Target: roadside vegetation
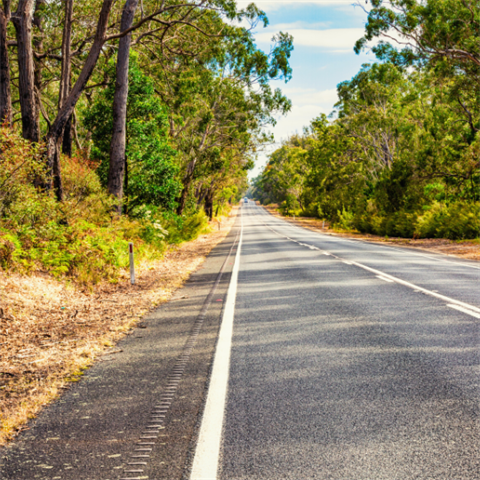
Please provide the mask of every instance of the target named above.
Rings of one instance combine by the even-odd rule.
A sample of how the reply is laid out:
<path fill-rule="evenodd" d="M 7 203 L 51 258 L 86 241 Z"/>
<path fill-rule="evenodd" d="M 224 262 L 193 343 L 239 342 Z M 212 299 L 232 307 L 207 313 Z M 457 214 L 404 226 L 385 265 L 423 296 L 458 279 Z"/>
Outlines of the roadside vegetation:
<path fill-rule="evenodd" d="M 264 204 L 277 203 L 284 215 L 301 215 L 325 219 L 338 229 L 392 237 L 421 238 L 472 239 L 480 236 L 480 15 L 476 2 L 459 0 L 439 0 L 423 2 L 400 0 L 389 2 L 374 0 L 371 5 L 365 36 L 356 43 L 357 52 L 365 47 L 367 41 L 380 37 L 382 41 L 372 49 L 380 62 L 364 65 L 355 77 L 338 85 L 338 103 L 330 116 L 321 115 L 312 121 L 303 134 L 290 137 L 272 154 L 264 171 L 254 182 L 252 195 Z M 400 46 L 391 39 L 392 31 L 403 39 Z"/>

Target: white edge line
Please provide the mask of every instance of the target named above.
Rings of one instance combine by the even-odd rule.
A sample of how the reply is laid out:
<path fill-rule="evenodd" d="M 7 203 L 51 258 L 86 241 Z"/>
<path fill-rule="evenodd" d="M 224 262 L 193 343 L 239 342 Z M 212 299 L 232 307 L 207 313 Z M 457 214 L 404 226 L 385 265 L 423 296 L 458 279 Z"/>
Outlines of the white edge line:
<path fill-rule="evenodd" d="M 472 311 L 454 304 L 447 304 L 448 307 L 452 308 L 467 314 L 476 318 L 479 318 L 480 320 L 480 314 L 473 312 Z"/>
<path fill-rule="evenodd" d="M 239 269 L 241 248 L 243 236 L 243 216 L 241 216 L 241 231 L 230 283 L 227 294 L 222 322 L 216 349 L 206 402 L 193 463 L 190 480 L 216 480 L 217 476 L 223 424 L 229 374 L 230 358 L 233 329 L 233 324 Z"/>

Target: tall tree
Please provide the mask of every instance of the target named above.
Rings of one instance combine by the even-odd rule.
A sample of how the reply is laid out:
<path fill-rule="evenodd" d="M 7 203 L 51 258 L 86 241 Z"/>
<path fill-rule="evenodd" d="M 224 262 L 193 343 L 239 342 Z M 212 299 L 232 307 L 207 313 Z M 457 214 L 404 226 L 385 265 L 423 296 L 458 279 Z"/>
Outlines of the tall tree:
<path fill-rule="evenodd" d="M 357 53 L 366 46 L 369 41 L 376 37 L 386 39 L 371 49 L 380 57 L 402 63 L 409 63 L 420 60 L 435 61 L 446 58 L 456 62 L 460 65 L 480 67 L 480 11 L 477 0 L 371 0 L 372 7 L 368 13 L 368 19 L 365 36 L 357 41 L 355 48 Z M 394 45 L 398 45 L 402 49 L 398 52 Z M 391 35 L 395 32 L 396 36 Z"/>
<path fill-rule="evenodd" d="M 39 125 L 37 121 L 37 107 L 35 95 L 35 73 L 33 56 L 32 35 L 32 26 L 35 0 L 19 0 L 18 6 L 16 12 L 12 15 L 12 19 L 16 32 L 18 59 L 19 77 L 18 81 L 19 97 L 22 119 L 22 130 L 24 138 L 33 142 L 38 142 L 40 135 Z"/>
<path fill-rule="evenodd" d="M 61 52 L 61 68 L 59 94 L 58 105 L 59 110 L 62 108 L 71 89 L 71 42 L 73 15 L 73 0 L 64 0 L 65 6 L 64 23 Z M 65 155 L 72 156 L 72 115 L 71 115 L 65 126 L 62 143 L 62 150 Z"/>
<path fill-rule="evenodd" d="M 58 200 L 63 198 L 59 159 L 59 145 L 66 125 L 73 112 L 74 108 L 85 88 L 98 60 L 106 41 L 121 38 L 133 31 L 145 26 L 148 31 L 141 34 L 145 36 L 164 30 L 168 27 L 176 24 L 189 25 L 193 24 L 188 19 L 189 13 L 198 9 L 206 9 L 216 7 L 220 8 L 230 17 L 235 14 L 235 2 L 231 0 L 200 0 L 196 3 L 162 2 L 158 8 L 148 15 L 143 15 L 139 21 L 126 30 L 113 35 L 107 35 L 108 28 L 108 20 L 114 1 L 110 0 L 103 0 L 95 35 L 88 56 L 74 85 L 63 106 L 58 113 L 49 130 L 47 137 L 47 146 L 46 155 L 48 172 L 53 176 L 53 182 Z M 178 10 L 186 12 L 176 16 Z M 157 18 L 166 14 L 166 18 Z M 50 181 L 48 187 L 51 187 L 52 181 Z M 161 27 L 155 27 L 158 23 Z M 21 0 L 27 2 L 30 0 Z"/>
<path fill-rule="evenodd" d="M 108 181 L 108 192 L 118 198 L 117 209 L 118 213 L 121 213 L 122 207 L 122 203 L 125 167 L 126 159 L 125 155 L 126 145 L 126 123 L 128 88 L 128 81 L 129 59 L 131 40 L 131 32 L 120 39 L 117 57 L 115 93 L 113 105 L 113 130 L 110 153 L 110 163 Z M 130 29 L 133 23 L 135 12 L 138 4 L 138 0 L 126 0 L 122 15 L 120 27 L 120 32 Z"/>
<path fill-rule="evenodd" d="M 10 66 L 7 39 L 7 26 L 10 19 L 10 0 L 3 0 L 3 8 L 0 7 L 0 124 L 6 123 L 10 125 L 12 121 L 12 108 L 10 82 Z"/>
<path fill-rule="evenodd" d="M 35 121 L 40 131 L 40 114 L 43 109 L 41 102 L 42 81 L 43 71 L 43 63 L 35 56 L 43 51 L 44 41 L 44 21 L 45 9 L 47 4 L 46 0 L 35 0 L 34 14 L 32 23 L 35 28 L 33 29 L 32 42 L 34 66 L 34 82 L 35 90 L 36 112 L 36 117 Z"/>

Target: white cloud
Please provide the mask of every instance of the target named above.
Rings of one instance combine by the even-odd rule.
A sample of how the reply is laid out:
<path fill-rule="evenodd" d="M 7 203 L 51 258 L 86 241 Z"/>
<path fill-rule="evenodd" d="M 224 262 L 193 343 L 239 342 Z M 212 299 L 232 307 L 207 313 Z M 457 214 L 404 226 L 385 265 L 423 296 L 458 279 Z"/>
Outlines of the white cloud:
<path fill-rule="evenodd" d="M 240 8 L 244 8 L 251 3 L 255 3 L 258 7 L 266 12 L 280 9 L 286 7 L 292 7 L 300 5 L 298 4 L 309 5 L 336 6 L 341 5 L 351 5 L 353 0 L 285 0 L 237 0 L 237 3 Z"/>
<path fill-rule="evenodd" d="M 286 87 L 282 89 L 282 93 L 286 96 L 291 99 L 294 106 L 300 106 L 315 105 L 316 108 L 320 107 L 329 111 L 333 109 L 333 105 L 338 101 L 338 98 L 336 89 L 331 89 L 320 91 L 313 88 L 290 88 Z"/>
<path fill-rule="evenodd" d="M 287 32 L 293 36 L 293 42 L 294 46 L 304 46 L 331 49 L 338 51 L 351 51 L 356 41 L 364 35 L 364 28 L 349 28 L 327 29 L 300 29 L 296 28 L 290 29 L 286 28 L 281 30 Z M 260 32 L 255 35 L 257 42 L 262 43 L 270 43 L 274 32 Z M 272 26 L 272 30 L 278 31 L 277 26 Z"/>

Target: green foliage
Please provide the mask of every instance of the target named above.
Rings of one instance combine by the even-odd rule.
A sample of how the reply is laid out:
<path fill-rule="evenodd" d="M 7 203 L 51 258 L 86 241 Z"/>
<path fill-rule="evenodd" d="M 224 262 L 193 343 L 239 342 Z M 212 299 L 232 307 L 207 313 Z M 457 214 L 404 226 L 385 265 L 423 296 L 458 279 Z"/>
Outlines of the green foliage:
<path fill-rule="evenodd" d="M 170 244 L 177 244 L 186 241 L 194 240 L 196 238 L 200 235 L 209 232 L 208 218 L 204 211 L 201 210 L 196 213 L 185 216 L 181 216 L 175 215 L 170 217 L 166 224 L 168 231 L 167 239 Z"/>
<path fill-rule="evenodd" d="M 468 204 L 464 202 L 458 202 L 448 205 L 436 201 L 425 213 L 418 218 L 415 233 L 417 237 L 422 238 L 434 237 L 437 238 L 447 238 L 457 240 L 480 237 L 480 204 Z"/>
<path fill-rule="evenodd" d="M 296 197 L 290 193 L 285 194 L 285 199 L 280 205 L 280 210 L 282 214 L 287 216 L 298 215 L 301 213 L 300 205 Z"/>
<path fill-rule="evenodd" d="M 129 88 L 127 108 L 126 185 L 125 184 L 126 203 L 130 209 L 143 204 L 160 206 L 169 211 L 173 211 L 176 205 L 175 201 L 182 186 L 176 177 L 179 169 L 176 159 L 177 153 L 170 145 L 168 137 L 168 118 L 165 110 L 155 93 L 153 80 L 140 71 L 136 55 L 132 53 L 129 71 Z M 106 89 L 96 96 L 94 103 L 85 116 L 85 125 L 92 130 L 92 137 L 94 144 L 92 151 L 92 157 L 100 161 L 99 172 L 103 185 L 106 185 L 108 169 L 113 120 L 111 115 L 115 86 L 113 79 Z M 109 77 L 114 79 L 114 65 L 112 62 L 109 66 Z"/>
<path fill-rule="evenodd" d="M 106 194 L 92 165 L 84 158 L 62 158 L 62 168 L 64 175 L 65 201 L 61 204 L 57 202 L 51 193 L 38 190 L 33 186 L 31 176 L 40 174 L 38 150 L 33 146 L 25 142 L 12 130 L 0 129 L 1 172 L 1 180 L 8 185 L 8 191 L 0 199 L 0 269 L 24 272 L 43 271 L 58 277 L 68 277 L 84 285 L 91 285 L 105 280 L 113 282 L 117 281 L 122 270 L 128 266 L 128 242 L 134 242 L 137 261 L 161 257 L 169 243 L 177 243 L 193 239 L 209 227 L 204 212 L 184 218 L 166 214 L 158 207 L 137 207 L 136 215 L 129 217 L 112 217 L 113 200 Z"/>
<path fill-rule="evenodd" d="M 354 215 L 353 213 L 348 211 L 343 208 L 341 212 L 339 210 L 337 213 L 338 217 L 338 221 L 335 223 L 335 227 L 345 230 L 349 230 L 353 228 L 354 226 Z"/>
<path fill-rule="evenodd" d="M 33 146 L 21 140 L 14 130 L 1 129 L 0 145 L 0 267 L 20 271 L 45 271 L 57 276 L 67 276 L 87 285 L 104 280 L 117 281 L 119 270 L 127 265 L 127 242 L 134 241 L 138 260 L 160 256 L 169 244 L 190 240 L 208 229 L 208 220 L 202 209 L 203 202 L 210 216 L 228 211 L 230 202 L 237 202 L 248 188 L 247 171 L 253 167 L 258 146 L 271 138 L 262 130 L 265 125 L 274 125 L 277 116 L 290 110 L 291 103 L 279 90 L 271 88 L 270 80 L 290 80 L 292 73 L 289 61 L 293 48 L 292 37 L 283 31 L 275 35 L 270 53 L 265 53 L 256 46 L 252 28 L 242 26 L 245 20 L 253 28 L 258 23 L 268 24 L 267 16 L 252 3 L 240 11 L 235 0 L 208 0 L 197 4 L 166 2 L 164 14 L 157 15 L 154 32 L 151 21 L 140 25 L 131 46 L 127 116 L 126 172 L 124 190 L 127 216 L 119 218 L 112 216 L 114 202 L 106 193 L 113 120 L 112 116 L 115 87 L 115 64 L 119 40 L 111 38 L 102 48 L 100 57 L 72 117 L 76 157 L 60 161 L 66 200 L 59 204 L 49 192 L 40 191 L 37 186 L 46 184 L 43 145 Z M 35 14 L 43 20 L 34 24 L 32 32 L 37 55 L 35 61 L 36 94 L 41 101 L 40 130 L 43 138 L 58 114 L 60 63 L 48 54 L 59 50 L 63 34 L 64 5 L 60 2 L 42 2 Z M 89 50 L 101 3 L 96 0 L 73 8 L 72 44 L 76 50 L 72 64 L 72 79 L 78 78 Z M 124 3 L 114 2 L 110 16 L 112 33 L 117 30 Z M 20 117 L 18 84 L 12 81 L 12 95 L 15 123 Z M 137 13 L 134 24 L 144 15 L 149 16 L 159 7 L 148 1 Z M 184 215 L 176 215 L 177 200 L 187 198 Z M 11 62 L 12 79 L 19 78 L 16 63 Z M 13 23 L 9 22 L 9 37 L 14 37 Z"/>
<path fill-rule="evenodd" d="M 327 219 L 340 229 L 352 229 L 382 235 L 408 237 L 442 237 L 454 239 L 475 238 L 478 234 L 478 206 L 480 183 L 480 104 L 457 91 L 461 71 L 454 80 L 430 68 L 421 68 L 408 72 L 391 63 L 365 65 L 353 79 L 338 85 L 339 100 L 331 120 L 324 116 L 314 119 L 302 137 L 294 136 L 272 154 L 264 171 L 254 182 L 254 196 L 264 203 L 285 201 L 286 195 L 294 192 L 304 213 Z M 299 144 L 303 148 L 299 156 Z"/>

